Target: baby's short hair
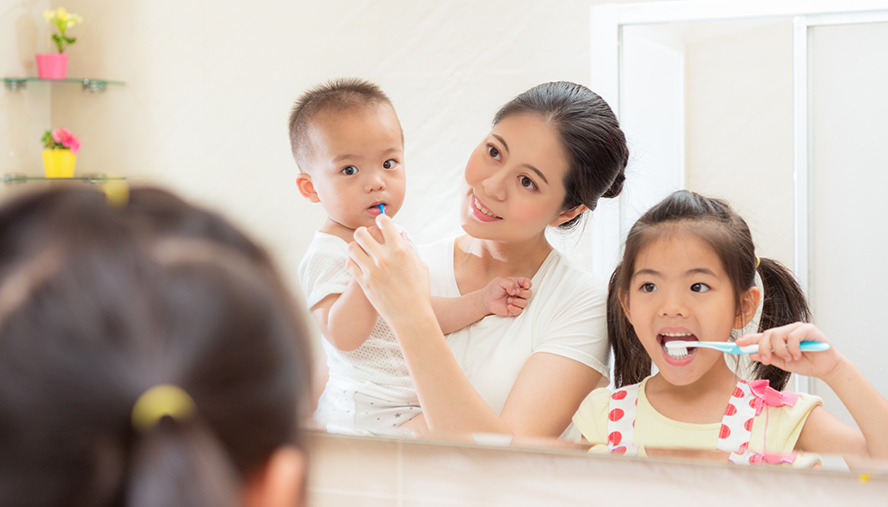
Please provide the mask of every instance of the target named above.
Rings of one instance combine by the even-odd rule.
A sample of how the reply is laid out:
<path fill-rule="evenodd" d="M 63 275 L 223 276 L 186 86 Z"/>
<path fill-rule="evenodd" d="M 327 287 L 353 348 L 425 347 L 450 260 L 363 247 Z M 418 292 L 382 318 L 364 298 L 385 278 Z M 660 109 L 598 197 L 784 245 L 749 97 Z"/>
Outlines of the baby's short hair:
<path fill-rule="evenodd" d="M 319 113 L 329 111 L 338 112 L 375 105 L 386 104 L 393 108 L 391 101 L 377 85 L 366 80 L 357 78 L 343 78 L 332 80 L 317 86 L 302 94 L 295 103 L 289 118 L 289 137 L 293 156 L 302 171 L 306 169 L 304 163 L 311 154 L 312 148 L 309 138 L 309 131 L 313 118 Z"/>

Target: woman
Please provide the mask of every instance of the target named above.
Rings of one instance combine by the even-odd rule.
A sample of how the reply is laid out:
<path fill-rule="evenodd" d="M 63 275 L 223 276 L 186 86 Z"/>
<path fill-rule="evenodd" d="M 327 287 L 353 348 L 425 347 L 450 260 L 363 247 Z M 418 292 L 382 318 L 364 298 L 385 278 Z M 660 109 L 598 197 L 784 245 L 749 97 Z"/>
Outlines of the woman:
<path fill-rule="evenodd" d="M 549 244 L 545 236 L 546 227 L 572 228 L 586 210 L 594 210 L 599 197 L 614 197 L 621 191 L 628 154 L 625 138 L 612 111 L 600 97 L 579 84 L 559 82 L 540 85 L 516 97 L 497 113 L 492 131 L 473 153 L 466 166 L 461 222 L 466 235 L 421 249 L 429 271 L 400 237 L 387 216 L 376 221 L 382 231 L 359 229 L 350 250 L 350 270 L 376 308 L 394 329 L 416 386 L 424 416 L 403 426 L 440 433 L 495 432 L 524 436 L 558 436 L 564 431 L 580 402 L 606 374 L 608 354 L 606 336 L 604 283 L 577 269 Z M 432 312 L 429 295 L 453 297 L 482 288 L 497 276 L 532 278 L 533 297 L 519 317 L 490 317 L 444 338 Z"/>
<path fill-rule="evenodd" d="M 0 505 L 267 506 L 298 505 L 303 497 L 305 463 L 296 425 L 309 384 L 308 353 L 304 326 L 265 251 L 220 216 L 191 206 L 165 191 L 145 188 L 106 194 L 91 187 L 71 187 L 33 193 L 0 207 L 0 426 Z"/>

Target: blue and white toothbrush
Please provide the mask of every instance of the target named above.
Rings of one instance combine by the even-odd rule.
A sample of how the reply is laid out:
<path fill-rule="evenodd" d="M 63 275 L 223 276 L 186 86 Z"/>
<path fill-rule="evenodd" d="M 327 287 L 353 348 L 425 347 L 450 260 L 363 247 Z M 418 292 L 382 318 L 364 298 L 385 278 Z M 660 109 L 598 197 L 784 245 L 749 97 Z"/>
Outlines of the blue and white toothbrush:
<path fill-rule="evenodd" d="M 759 352 L 759 344 L 754 344 L 741 347 L 731 342 L 686 341 L 677 340 L 664 343 L 671 356 L 679 357 L 688 355 L 688 348 L 698 347 L 699 348 L 709 348 L 732 354 L 751 354 Z M 826 343 L 813 341 L 804 341 L 800 343 L 800 351 L 807 352 L 824 351 L 829 349 L 830 345 Z"/>

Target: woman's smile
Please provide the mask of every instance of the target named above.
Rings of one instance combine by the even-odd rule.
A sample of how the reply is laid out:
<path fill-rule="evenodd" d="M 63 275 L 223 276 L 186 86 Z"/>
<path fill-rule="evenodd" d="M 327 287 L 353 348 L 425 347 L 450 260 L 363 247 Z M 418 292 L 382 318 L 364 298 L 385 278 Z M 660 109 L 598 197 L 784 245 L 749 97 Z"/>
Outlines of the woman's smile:
<path fill-rule="evenodd" d="M 484 222 L 490 222 L 503 219 L 500 217 L 494 213 L 482 202 L 478 198 L 473 192 L 472 195 L 472 212 L 475 218 Z"/>

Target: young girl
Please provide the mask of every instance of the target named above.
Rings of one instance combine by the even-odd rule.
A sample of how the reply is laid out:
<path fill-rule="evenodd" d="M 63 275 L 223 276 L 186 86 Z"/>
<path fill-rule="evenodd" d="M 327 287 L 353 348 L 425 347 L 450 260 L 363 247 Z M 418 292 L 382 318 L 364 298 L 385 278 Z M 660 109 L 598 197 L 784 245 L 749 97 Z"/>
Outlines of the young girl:
<path fill-rule="evenodd" d="M 628 235 L 623 261 L 612 276 L 609 295 L 608 332 L 615 356 L 615 392 L 598 388 L 585 399 L 573 419 L 587 441 L 607 445 L 614 453 L 644 453 L 644 448 L 683 448 L 724 451 L 735 462 L 794 462 L 797 451 L 856 454 L 883 458 L 888 456 L 888 438 L 883 429 L 888 416 L 888 403 L 849 361 L 834 348 L 820 352 L 800 352 L 800 341 L 829 342 L 815 326 L 806 323 L 808 310 L 804 295 L 788 270 L 775 261 L 756 257 L 748 225 L 725 202 L 679 190 L 641 216 Z M 750 382 L 739 378 L 726 362 L 722 352 L 704 348 L 687 348 L 687 354 L 672 352 L 665 345 L 672 340 L 728 342 L 754 318 L 760 299 L 764 297 L 757 332 L 738 339 L 737 346 L 759 344 L 760 352 L 749 357 L 757 362 Z M 825 410 L 817 396 L 782 392 L 791 372 L 819 378 L 836 392 L 858 423 L 860 430 L 847 426 Z M 763 290 L 755 286 L 755 273 L 760 274 Z M 650 376 L 652 360 L 660 372 Z"/>
<path fill-rule="evenodd" d="M 33 193 L 0 207 L 0 490 L 1 505 L 273 506 L 299 504 L 305 468 L 297 427 L 310 381 L 305 326 L 266 253 L 221 216 L 192 206 L 165 191 L 143 188 L 107 196 L 93 187 L 71 187 Z"/>

